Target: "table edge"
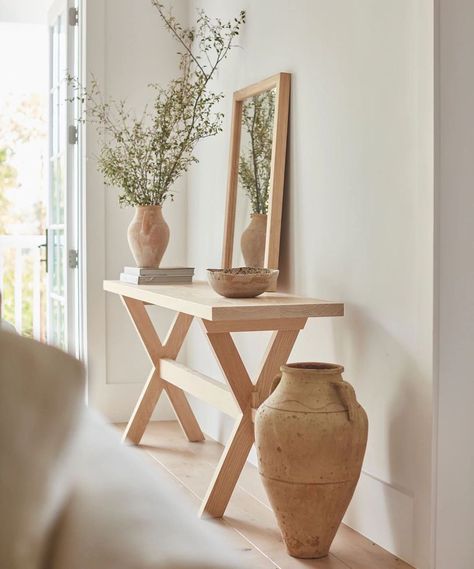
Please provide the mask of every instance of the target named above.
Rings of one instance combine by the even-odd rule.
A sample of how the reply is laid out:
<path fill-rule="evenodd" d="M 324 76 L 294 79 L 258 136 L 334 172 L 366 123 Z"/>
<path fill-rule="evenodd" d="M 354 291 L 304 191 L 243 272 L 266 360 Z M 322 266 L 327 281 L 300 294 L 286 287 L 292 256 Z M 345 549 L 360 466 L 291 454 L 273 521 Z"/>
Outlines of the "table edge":
<path fill-rule="evenodd" d="M 270 307 L 274 310 L 268 311 L 268 305 L 243 307 L 223 306 L 218 307 L 208 306 L 188 300 L 176 299 L 168 296 L 169 301 L 157 303 L 153 301 L 150 291 L 137 288 L 140 286 L 115 280 L 103 280 L 103 291 L 151 303 L 150 304 L 185 313 L 211 321 L 236 321 L 241 320 L 303 318 L 334 317 L 344 316 L 345 307 L 344 303 L 314 299 L 319 301 L 315 304 L 294 304 L 285 306 L 282 310 L 285 314 L 281 315 L 276 314 L 278 307 Z M 130 297 L 117 289 L 118 286 L 125 286 L 135 293 Z M 182 305 L 178 309 L 177 304 Z"/>

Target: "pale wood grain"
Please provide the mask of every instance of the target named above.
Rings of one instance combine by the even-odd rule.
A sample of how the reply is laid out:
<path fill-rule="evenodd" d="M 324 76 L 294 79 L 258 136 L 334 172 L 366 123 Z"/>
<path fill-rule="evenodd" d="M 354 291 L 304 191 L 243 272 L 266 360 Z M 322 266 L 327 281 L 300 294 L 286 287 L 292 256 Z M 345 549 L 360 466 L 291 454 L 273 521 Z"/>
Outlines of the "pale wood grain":
<path fill-rule="evenodd" d="M 210 332 L 235 332 L 254 331 L 295 330 L 300 330 L 304 328 L 307 320 L 306 318 L 286 318 L 284 319 L 247 320 L 233 321 L 206 321 L 206 329 Z"/>
<path fill-rule="evenodd" d="M 180 388 L 166 382 L 164 382 L 165 390 L 184 434 L 190 442 L 202 442 L 205 438 L 189 403 L 184 393 Z"/>
<path fill-rule="evenodd" d="M 231 333 L 208 333 L 207 336 L 214 353 L 234 397 L 242 412 L 245 412 L 250 403 L 253 386 L 245 367 L 230 334 Z"/>
<path fill-rule="evenodd" d="M 255 467 L 247 463 L 243 469 L 234 494 L 235 499 L 230 502 L 226 515 L 222 519 L 231 532 L 231 527 L 247 540 L 250 546 L 268 558 L 277 568 L 294 569 L 309 567 L 320 569 L 413 569 L 412 567 L 348 527 L 342 524 L 339 530 L 328 558 L 323 560 L 311 560 L 305 561 L 292 558 L 287 555 L 266 495 Z M 143 439 L 143 450 L 149 454 L 176 479 L 180 481 L 192 494 L 201 500 L 205 494 L 209 478 L 222 453 L 222 445 L 208 438 L 204 445 L 192 445 L 181 438 L 178 425 L 172 422 L 150 424 Z M 254 567 L 247 564 L 242 556 L 242 567 Z"/>
<path fill-rule="evenodd" d="M 279 256 L 281 225 L 285 171 L 290 92 L 291 75 L 282 73 L 279 80 L 275 102 L 275 115 L 272 148 L 270 186 L 271 190 L 269 202 L 268 215 L 269 222 L 267 229 L 264 266 L 273 269 L 277 269 L 279 265 Z"/>
<path fill-rule="evenodd" d="M 278 73 L 260 81 L 234 92 L 233 98 L 236 100 L 241 101 L 260 94 L 277 87 L 282 75 L 283 76 L 290 75 L 287 73 Z"/>
<path fill-rule="evenodd" d="M 260 569 L 275 569 L 275 564 L 262 552 L 255 547 L 223 518 L 211 518 L 200 521 L 202 524 L 222 532 L 222 536 L 226 541 L 232 550 L 235 557 L 242 568 Z M 198 509 L 201 499 L 196 493 L 183 484 L 179 478 L 150 454 L 145 452 L 144 454 L 155 469 L 168 478 L 169 483 L 172 487 L 174 492 L 183 503 L 190 504 L 193 508 Z"/>
<path fill-rule="evenodd" d="M 331 555 L 327 559 L 317 560 L 300 560 L 292 558 L 287 554 L 272 511 L 256 500 L 239 485 L 235 491 L 235 499 L 230 502 L 223 520 L 247 540 L 251 546 L 262 552 L 278 569 L 301 569 L 309 567 L 320 569 L 348 569 L 348 566 Z M 151 455 L 194 493 L 202 499 L 205 495 L 207 483 L 215 464 L 215 458 L 211 457 L 207 460 L 201 460 L 199 450 L 207 453 L 210 446 L 215 444 L 215 455 L 221 454 L 222 446 L 208 440 L 205 445 L 190 445 L 177 436 L 173 434 L 171 428 L 160 432 L 160 436 L 144 436 L 144 451 Z M 247 569 L 247 565 L 242 564 L 243 568 Z M 209 521 L 203 518 L 203 523 Z"/>
<path fill-rule="evenodd" d="M 227 188 L 226 207 L 226 212 L 224 226 L 224 237 L 223 241 L 222 268 L 230 268 L 232 265 L 232 245 L 234 240 L 235 224 L 236 203 L 237 199 L 238 177 L 240 154 L 241 128 L 242 108 L 242 101 L 234 97 L 233 102 L 231 128 L 231 134 Z"/>
<path fill-rule="evenodd" d="M 210 404 L 230 416 L 236 418 L 242 413 L 228 387 L 223 383 L 213 379 L 184 365 L 168 359 L 162 359 L 160 366 L 160 372 L 161 376 L 167 383 L 171 383 L 197 398 Z"/>
<path fill-rule="evenodd" d="M 176 359 L 188 332 L 194 316 L 183 313 L 177 313 L 166 338 L 164 344 L 161 357 L 164 358 Z"/>
<path fill-rule="evenodd" d="M 226 299 L 219 297 L 204 282 L 190 285 L 156 286 L 133 285 L 117 281 L 104 281 L 104 290 L 120 294 L 154 367 L 145 386 L 125 431 L 126 438 L 135 444 L 139 443 L 163 389 L 169 398 L 182 429 L 189 441 L 198 442 L 205 438 L 182 388 L 236 418 L 234 431 L 220 460 L 202 507 L 206 515 L 218 517 L 223 515 L 254 440 L 253 416 L 256 408 L 269 392 L 273 377 L 287 360 L 299 332 L 309 316 L 343 315 L 343 305 L 282 294 L 266 294 L 256 299 Z M 212 379 L 175 361 L 195 315 L 199 318 L 229 387 L 229 389 Z M 259 374 L 254 385 L 231 336 L 230 331 L 251 331 L 275 328 L 263 359 Z M 144 305 L 152 304 L 176 310 L 177 314 L 165 341 L 162 345 Z"/>
<path fill-rule="evenodd" d="M 280 367 L 286 362 L 290 354 L 298 336 L 300 330 L 279 330 L 274 332 L 271 338 L 266 352 L 263 359 L 257 382 L 258 398 L 253 407 L 258 407 L 269 395 L 273 380 L 280 371 Z"/>
<path fill-rule="evenodd" d="M 133 411 L 123 438 L 134 444 L 138 444 L 152 415 L 163 389 L 164 385 L 160 377 L 158 368 L 160 355 L 162 351 L 162 345 L 143 303 L 138 300 L 126 297 L 122 297 L 122 301 L 126 308 L 139 336 L 142 343 L 154 367 L 151 371 Z"/>
<path fill-rule="evenodd" d="M 127 298 L 149 303 L 210 321 L 257 321 L 263 319 L 274 319 L 274 320 L 315 317 L 327 317 L 344 316 L 344 307 L 343 303 L 322 300 L 281 293 L 265 293 L 257 298 L 245 299 L 235 299 L 223 298 L 213 291 L 207 283 L 201 282 L 195 282 L 189 285 L 138 285 L 117 281 L 104 281 L 104 290 L 115 293 Z"/>
<path fill-rule="evenodd" d="M 139 398 L 135 406 L 128 424 L 124 431 L 123 438 L 133 444 L 139 444 L 140 441 L 150 420 L 164 387 L 163 381 L 160 378 L 158 369 L 153 369 L 150 374 L 143 388 Z"/>
<path fill-rule="evenodd" d="M 223 452 L 208 490 L 204 498 L 200 511 L 200 516 L 222 517 L 225 511 L 236 484 L 254 441 L 254 429 L 249 408 L 236 423 L 228 443 Z"/>
<path fill-rule="evenodd" d="M 223 445 L 208 437 L 205 445 L 192 445 L 183 440 L 178 426 L 174 421 L 160 422 L 150 422 L 142 441 L 142 448 L 152 451 L 157 447 L 162 451 L 169 454 L 169 460 L 177 465 L 183 461 L 183 453 L 186 453 L 186 459 L 190 466 L 195 460 L 196 468 L 202 463 L 207 463 L 208 467 L 214 468 L 221 458 L 223 450 Z M 237 486 L 271 510 L 271 506 L 260 478 L 255 467 L 247 461 L 242 470 Z M 201 484 L 204 494 L 207 489 L 208 480 L 204 479 Z"/>
<path fill-rule="evenodd" d="M 279 257 L 281 222 L 283 201 L 284 181 L 289 110 L 291 74 L 287 73 L 278 73 L 259 82 L 246 87 L 235 92 L 233 96 L 233 106 L 230 147 L 225 221 L 222 260 L 222 267 L 227 268 L 232 267 L 232 255 L 234 246 L 236 205 L 237 197 L 242 121 L 242 108 L 245 100 L 270 90 L 275 89 L 275 110 L 272 141 L 271 172 L 269 184 L 269 206 L 268 211 L 264 267 L 277 269 L 279 264 Z M 276 286 L 276 280 L 272 289 Z"/>
<path fill-rule="evenodd" d="M 268 393 L 271 380 L 282 364 L 285 363 L 298 336 L 299 330 L 280 330 L 274 333 L 270 341 L 268 350 L 264 356 L 260 374 L 254 387 L 245 367 L 229 332 L 209 333 L 208 328 L 208 322 L 202 320 L 202 325 L 207 334 L 208 339 L 236 401 L 243 413 L 243 417 L 236 421 L 233 432 L 230 438 L 212 481 L 201 510 L 201 514 L 218 517 L 222 516 L 231 496 L 239 475 L 245 463 L 254 440 L 254 430 L 252 412 L 254 407 L 259 404 L 259 397 L 255 400 L 255 393 L 262 397 L 263 393 Z"/>
<path fill-rule="evenodd" d="M 141 301 L 123 295 L 121 298 L 137 331 L 139 337 L 152 363 L 157 365 L 163 350 L 163 347 L 144 305 Z"/>
<path fill-rule="evenodd" d="M 413 569 L 410 565 L 395 556 L 390 554 L 381 547 L 346 525 L 342 524 L 336 536 L 331 549 L 333 555 L 354 569 L 380 568 L 387 569 Z"/>
<path fill-rule="evenodd" d="M 176 358 L 183 343 L 192 321 L 192 316 L 185 314 L 178 314 L 172 324 L 164 345 L 163 346 L 147 312 L 143 301 L 122 295 L 122 300 L 134 324 L 138 334 L 153 365 L 154 366 L 138 400 L 128 424 L 124 437 L 133 444 L 138 444 L 149 421 L 164 388 L 180 424 L 189 441 L 196 442 L 204 440 L 204 436 L 183 391 L 178 387 L 163 381 L 160 375 L 160 358 L 166 356 Z"/>

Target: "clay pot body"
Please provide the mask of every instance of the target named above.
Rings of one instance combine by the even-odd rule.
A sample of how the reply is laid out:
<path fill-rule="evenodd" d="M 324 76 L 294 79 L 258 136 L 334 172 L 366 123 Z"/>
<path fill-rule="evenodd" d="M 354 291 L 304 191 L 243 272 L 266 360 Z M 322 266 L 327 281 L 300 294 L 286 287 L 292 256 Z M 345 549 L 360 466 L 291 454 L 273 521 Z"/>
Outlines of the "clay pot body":
<path fill-rule="evenodd" d="M 135 214 L 128 228 L 128 242 L 137 266 L 143 268 L 158 268 L 168 244 L 170 234 L 168 225 L 164 219 L 161 206 L 149 205 L 151 206 L 139 206 L 135 208 Z"/>
<path fill-rule="evenodd" d="M 247 267 L 264 267 L 266 235 L 267 219 L 267 214 L 255 214 L 251 214 L 251 220 L 249 225 L 243 232 L 241 238 L 241 248 L 245 263 Z"/>
<path fill-rule="evenodd" d="M 361 470 L 367 442 L 368 424 L 366 413 L 357 401 L 352 386 L 342 379 L 343 367 L 332 364 L 303 363 L 282 366 L 281 380 L 271 395 L 258 409 L 255 424 L 259 471 L 277 519 L 284 540 L 290 555 L 302 558 L 317 558 L 326 556 L 354 492 Z"/>

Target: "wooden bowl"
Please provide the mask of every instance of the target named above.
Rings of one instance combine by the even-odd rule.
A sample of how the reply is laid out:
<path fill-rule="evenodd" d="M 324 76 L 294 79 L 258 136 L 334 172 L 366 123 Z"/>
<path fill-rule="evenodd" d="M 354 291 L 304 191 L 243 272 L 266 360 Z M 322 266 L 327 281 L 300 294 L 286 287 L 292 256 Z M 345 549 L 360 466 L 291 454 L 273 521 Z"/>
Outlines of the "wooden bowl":
<path fill-rule="evenodd" d="M 256 297 L 268 290 L 271 284 L 276 281 L 279 271 L 271 269 L 261 268 L 238 267 L 240 268 L 222 269 L 207 269 L 208 279 L 211 286 L 218 294 L 228 298 L 251 298 Z"/>

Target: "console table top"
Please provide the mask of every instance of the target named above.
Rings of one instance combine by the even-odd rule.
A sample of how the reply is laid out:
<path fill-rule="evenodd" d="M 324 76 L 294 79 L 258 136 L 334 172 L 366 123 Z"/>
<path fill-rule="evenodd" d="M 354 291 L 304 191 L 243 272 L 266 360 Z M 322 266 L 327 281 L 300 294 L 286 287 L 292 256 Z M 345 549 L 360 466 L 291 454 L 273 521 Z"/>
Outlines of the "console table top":
<path fill-rule="evenodd" d="M 176 284 L 172 285 L 137 285 L 115 280 L 105 280 L 103 290 L 123 296 L 211 321 L 221 321 L 319 317 L 330 317 L 343 316 L 345 307 L 343 303 L 296 296 L 279 292 L 265 293 L 259 297 L 247 299 L 237 299 L 225 298 L 219 295 L 205 282 L 198 281 L 185 285 Z"/>

